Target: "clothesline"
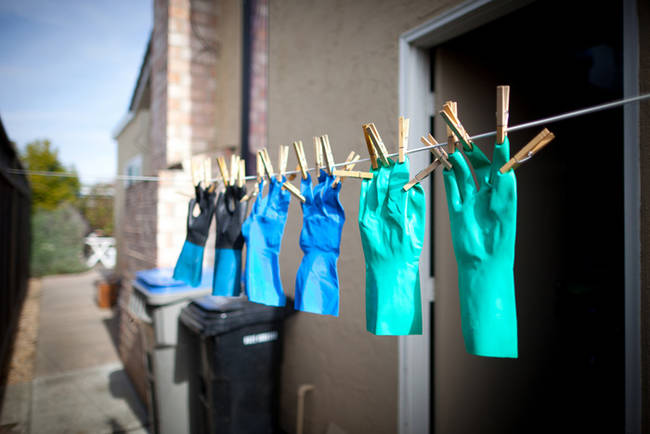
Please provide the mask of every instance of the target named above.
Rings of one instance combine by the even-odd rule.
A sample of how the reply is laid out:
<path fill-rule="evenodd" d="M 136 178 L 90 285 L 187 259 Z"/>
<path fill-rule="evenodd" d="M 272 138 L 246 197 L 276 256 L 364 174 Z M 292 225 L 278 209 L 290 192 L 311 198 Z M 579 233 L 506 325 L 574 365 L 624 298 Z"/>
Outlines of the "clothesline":
<path fill-rule="evenodd" d="M 650 93 L 622 99 L 573 111 L 513 126 L 507 128 L 509 132 L 521 130 L 537 126 L 556 122 L 618 107 L 627 104 L 647 99 L 650 99 Z M 62 177 L 79 177 L 78 173 L 63 172 L 35 171 L 9 168 L 6 172 L 14 174 L 25 174 L 41 176 Z M 123 180 L 157 182 L 162 178 L 155 176 L 116 175 L 111 177 L 91 176 L 86 178 L 109 180 Z M 410 154 L 420 152 L 447 145 L 446 141 L 433 146 L 426 146 L 408 149 L 405 153 Z M 492 131 L 479 134 L 469 137 L 473 140 L 495 136 L 497 131 Z M 257 179 L 256 175 L 250 175 L 243 178 L 248 181 Z M 297 174 L 301 171 L 295 170 L 284 172 L 285 175 Z M 371 158 L 363 158 L 356 161 L 355 163 L 369 162 Z M 347 162 L 333 164 L 334 167 L 340 167 L 350 164 Z M 190 178 L 173 180 L 179 182 L 189 182 Z M 398 156 L 398 153 L 392 153 L 387 156 L 392 157 Z M 213 178 L 210 182 L 215 182 L 220 180 L 220 178 Z M 310 168 L 306 171 L 313 171 L 317 168 Z"/>

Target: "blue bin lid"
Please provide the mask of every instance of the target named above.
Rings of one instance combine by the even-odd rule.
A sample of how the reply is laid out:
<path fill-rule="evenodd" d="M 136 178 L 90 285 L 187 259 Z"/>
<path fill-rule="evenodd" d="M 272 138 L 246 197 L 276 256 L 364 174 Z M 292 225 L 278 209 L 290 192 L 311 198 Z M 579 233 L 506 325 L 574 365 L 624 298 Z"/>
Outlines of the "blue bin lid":
<path fill-rule="evenodd" d="M 155 268 L 155 269 L 136 271 L 136 278 L 133 282 L 133 287 L 145 296 L 146 303 L 152 305 L 164 305 L 181 301 L 185 299 L 191 299 L 211 293 L 212 289 L 213 268 L 205 268 L 202 272 L 202 280 L 200 285 L 196 287 L 192 287 L 184 282 L 173 279 L 173 269 L 169 268 Z"/>
<path fill-rule="evenodd" d="M 201 282 L 198 287 L 194 288 L 182 281 L 173 278 L 173 268 L 155 268 L 153 269 L 136 271 L 136 279 L 140 285 L 144 287 L 148 292 L 157 293 L 168 293 L 172 292 L 194 290 L 198 288 L 212 288 L 213 268 L 207 268 L 203 269 Z"/>

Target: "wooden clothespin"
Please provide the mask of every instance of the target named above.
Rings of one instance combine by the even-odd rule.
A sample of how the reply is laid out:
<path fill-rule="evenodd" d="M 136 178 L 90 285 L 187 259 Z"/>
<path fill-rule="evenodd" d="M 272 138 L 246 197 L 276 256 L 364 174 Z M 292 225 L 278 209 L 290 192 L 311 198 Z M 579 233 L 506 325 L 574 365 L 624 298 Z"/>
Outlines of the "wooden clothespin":
<path fill-rule="evenodd" d="M 407 191 L 415 185 L 423 180 L 432 173 L 435 169 L 441 165 L 440 159 L 436 158 L 431 164 L 416 174 L 415 177 L 403 186 L 403 191 Z"/>
<path fill-rule="evenodd" d="M 295 173 L 288 174 L 287 177 L 287 178 L 289 181 L 293 181 L 297 176 L 300 172 L 300 165 L 297 164 L 294 170 Z"/>
<path fill-rule="evenodd" d="M 298 162 L 298 166 L 296 170 L 300 170 L 303 179 L 307 179 L 307 172 L 308 168 L 302 141 L 294 141 L 293 144 L 294 149 Z"/>
<path fill-rule="evenodd" d="M 405 159 L 406 152 L 408 148 L 408 139 L 410 122 L 409 118 L 405 118 L 400 115 L 398 123 L 398 159 L 399 163 L 404 163 Z"/>
<path fill-rule="evenodd" d="M 313 139 L 315 154 L 315 161 L 317 173 L 319 172 L 319 169 L 323 167 L 323 155 L 321 142 L 319 137 L 315 136 L 314 135 Z"/>
<path fill-rule="evenodd" d="M 385 166 L 389 166 L 388 153 L 384 144 L 374 124 L 375 123 L 368 123 L 366 129 L 370 138 L 379 156 L 379 158 Z"/>
<path fill-rule="evenodd" d="M 447 143 L 448 153 L 452 153 L 455 152 L 458 142 L 459 142 L 457 137 L 449 126 L 446 127 L 447 133 Z M 450 110 L 454 116 L 457 116 L 457 103 L 454 101 L 448 101 L 444 104 L 449 106 Z"/>
<path fill-rule="evenodd" d="M 240 157 L 234 154 L 231 157 L 230 176 L 229 181 L 229 185 L 234 186 L 236 183 L 239 170 L 239 159 Z"/>
<path fill-rule="evenodd" d="M 354 151 L 353 152 L 352 150 L 346 159 L 346 163 L 349 163 L 344 166 L 344 171 L 349 171 L 353 169 L 356 164 L 356 161 L 360 159 L 360 155 L 356 155 Z M 337 176 L 333 182 L 332 184 L 332 188 L 336 187 L 341 180 L 341 178 Z"/>
<path fill-rule="evenodd" d="M 286 170 L 287 165 L 288 161 L 289 147 L 284 145 L 279 145 L 279 152 L 278 167 L 279 171 L 275 178 L 279 181 L 282 181 L 282 177 Z"/>
<path fill-rule="evenodd" d="M 178 190 L 176 190 L 175 193 L 188 198 L 194 198 L 195 196 L 186 192 Z"/>
<path fill-rule="evenodd" d="M 264 169 L 262 161 L 260 152 L 259 151 L 256 155 L 256 169 L 257 183 L 259 183 L 263 180 L 264 174 Z"/>
<path fill-rule="evenodd" d="M 208 192 L 211 193 L 216 189 L 216 185 L 212 181 L 212 168 L 211 159 L 207 158 L 206 157 L 203 161 L 203 168 L 204 184 L 209 185 L 208 190 Z"/>
<path fill-rule="evenodd" d="M 246 174 L 245 166 L 245 162 L 244 158 L 239 160 L 238 183 L 238 187 L 242 188 L 245 184 L 245 172 Z"/>
<path fill-rule="evenodd" d="M 447 102 L 443 107 L 443 108 L 440 112 L 440 114 L 449 127 L 453 132 L 459 139 L 464 146 L 466 150 L 472 150 L 474 145 L 470 138 L 470 136 L 465 129 L 458 119 L 457 112 L 455 113 Z"/>
<path fill-rule="evenodd" d="M 431 134 L 427 134 L 429 135 L 425 138 L 424 136 L 420 139 L 423 144 L 431 147 L 430 150 L 434 155 L 446 169 L 450 170 L 452 167 L 451 163 L 449 163 L 448 158 L 448 154 L 440 147 L 436 145 L 440 145 Z"/>
<path fill-rule="evenodd" d="M 555 138 L 554 134 L 547 129 L 545 128 L 528 143 L 505 164 L 499 169 L 502 174 L 505 174 L 508 170 L 517 168 L 524 162 L 531 158 Z"/>
<path fill-rule="evenodd" d="M 337 176 L 343 178 L 343 177 L 347 177 L 365 179 L 372 179 L 373 177 L 373 173 L 367 172 L 356 171 L 338 170 L 334 170 L 332 175 Z"/>
<path fill-rule="evenodd" d="M 507 134 L 507 129 L 509 117 L 509 104 L 510 86 L 502 85 L 504 86 L 497 86 L 497 95 L 496 118 L 496 143 L 501 144 L 504 142 Z"/>
<path fill-rule="evenodd" d="M 373 144 L 369 134 L 367 130 L 368 124 L 363 124 L 362 127 L 363 132 L 368 151 L 371 161 L 371 165 L 374 170 L 378 169 L 377 156 L 377 152 Z"/>
<path fill-rule="evenodd" d="M 299 189 L 289 182 L 285 182 L 282 187 L 285 188 L 302 202 L 304 203 L 306 200 L 304 196 L 301 193 Z"/>
<path fill-rule="evenodd" d="M 271 162 L 268 156 L 268 153 L 265 148 L 258 152 L 261 158 L 264 169 L 269 179 L 269 181 L 272 177 L 273 171 L 273 167 Z"/>
<path fill-rule="evenodd" d="M 228 170 L 223 156 L 221 156 L 217 158 L 218 167 L 224 184 L 226 186 L 230 185 L 229 183 L 229 179 Z"/>
<path fill-rule="evenodd" d="M 327 134 L 320 136 L 321 142 L 325 159 L 325 164 L 327 173 L 331 175 L 334 168 L 335 161 L 334 160 L 330 144 L 329 139 Z"/>

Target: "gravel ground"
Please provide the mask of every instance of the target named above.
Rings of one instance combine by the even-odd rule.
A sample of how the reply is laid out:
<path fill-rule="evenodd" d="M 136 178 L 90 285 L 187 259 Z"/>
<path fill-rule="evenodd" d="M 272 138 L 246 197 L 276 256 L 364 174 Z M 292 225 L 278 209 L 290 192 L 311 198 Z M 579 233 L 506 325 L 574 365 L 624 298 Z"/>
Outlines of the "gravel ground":
<path fill-rule="evenodd" d="M 41 279 L 30 279 L 27 295 L 19 321 L 16 339 L 14 343 L 12 358 L 10 362 L 7 383 L 9 385 L 25 382 L 29 382 L 33 380 L 35 364 L 36 348 L 39 326 L 39 320 L 41 289 Z"/>

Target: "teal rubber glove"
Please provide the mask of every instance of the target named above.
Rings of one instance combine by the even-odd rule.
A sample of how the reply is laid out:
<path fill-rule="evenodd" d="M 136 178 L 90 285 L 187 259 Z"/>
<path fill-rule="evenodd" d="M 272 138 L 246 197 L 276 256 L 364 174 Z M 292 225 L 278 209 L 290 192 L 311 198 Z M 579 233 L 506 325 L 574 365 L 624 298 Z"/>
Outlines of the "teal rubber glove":
<path fill-rule="evenodd" d="M 377 170 L 372 170 L 373 178 L 362 182 L 359 211 L 359 224 L 366 265 L 366 315 L 367 331 L 379 335 L 409 335 L 422 333 L 422 315 L 419 274 L 419 260 L 423 244 L 425 229 L 425 197 L 423 189 L 419 184 L 407 191 L 402 188 L 409 180 L 409 161 L 407 157 L 404 163 L 398 164 L 389 159 L 390 165 L 386 167 L 381 165 Z"/>
<path fill-rule="evenodd" d="M 465 153 L 475 171 L 479 185 L 478 191 L 470 169 L 461 152 L 457 151 L 448 156 L 453 166 L 452 170 L 444 170 L 443 174 L 450 219 L 452 240 L 458 267 L 459 288 L 462 328 L 466 349 L 469 353 L 481 356 L 518 358 L 516 306 L 513 269 L 514 265 L 516 222 L 516 179 L 513 169 L 502 175 L 498 169 L 509 160 L 509 142 L 506 137 L 504 143 L 495 145 L 492 164 L 477 146 Z"/>

